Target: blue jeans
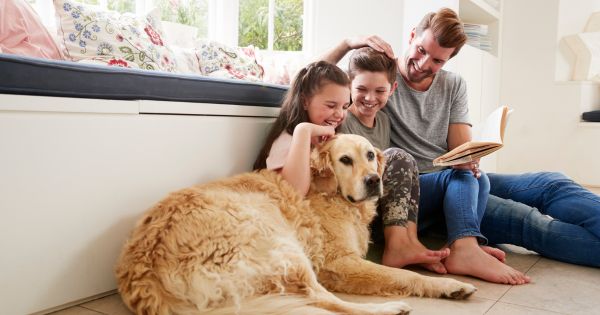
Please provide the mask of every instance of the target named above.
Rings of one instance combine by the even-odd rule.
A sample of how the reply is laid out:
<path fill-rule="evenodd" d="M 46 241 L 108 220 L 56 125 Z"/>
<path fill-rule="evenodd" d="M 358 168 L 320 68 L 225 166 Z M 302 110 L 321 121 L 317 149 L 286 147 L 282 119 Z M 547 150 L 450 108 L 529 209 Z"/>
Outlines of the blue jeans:
<path fill-rule="evenodd" d="M 544 256 L 565 262 L 600 267 L 600 197 L 585 189 L 560 173 L 544 172 L 542 173 L 529 173 L 516 175 L 488 174 L 491 188 L 489 200 L 481 226 L 482 233 L 494 244 L 513 244 L 535 251 Z"/>
<path fill-rule="evenodd" d="M 447 245 L 461 238 L 471 236 L 477 237 L 478 241 L 483 244 L 488 242 L 480 230 L 480 224 L 483 217 L 488 198 L 490 186 L 487 175 L 483 171 L 480 178 L 476 179 L 471 171 L 463 170 L 446 169 L 438 172 L 423 174 L 419 175 L 420 191 L 418 222 L 418 231 L 422 232 L 440 229 L 440 223 L 445 222 L 447 234 Z"/>

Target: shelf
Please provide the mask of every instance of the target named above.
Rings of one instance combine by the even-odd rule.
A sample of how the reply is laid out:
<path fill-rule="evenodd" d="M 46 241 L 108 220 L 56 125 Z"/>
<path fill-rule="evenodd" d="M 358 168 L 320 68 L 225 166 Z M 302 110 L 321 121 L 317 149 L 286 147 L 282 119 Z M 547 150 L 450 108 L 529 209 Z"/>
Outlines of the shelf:
<path fill-rule="evenodd" d="M 592 122 L 580 121 L 578 124 L 579 127 L 588 128 L 596 128 L 600 129 L 600 122 Z"/>
<path fill-rule="evenodd" d="M 478 24 L 488 24 L 496 22 L 500 19 L 500 12 L 484 1 L 482 0 L 460 0 L 459 5 L 460 14 L 461 18 L 466 22 Z"/>
<path fill-rule="evenodd" d="M 498 57 L 499 53 L 500 27 L 501 15 L 500 11 L 496 9 L 485 1 L 483 0 L 460 0 L 459 2 L 458 13 L 461 19 L 464 23 L 485 25 L 487 28 L 487 35 L 491 42 L 491 48 L 489 53 L 497 57 Z"/>

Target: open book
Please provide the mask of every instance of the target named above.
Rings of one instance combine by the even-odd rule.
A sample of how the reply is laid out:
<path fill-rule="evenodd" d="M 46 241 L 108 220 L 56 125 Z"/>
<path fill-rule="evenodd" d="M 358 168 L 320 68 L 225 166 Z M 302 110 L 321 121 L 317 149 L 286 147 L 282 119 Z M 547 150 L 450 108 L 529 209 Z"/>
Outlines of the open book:
<path fill-rule="evenodd" d="M 443 155 L 433 160 L 433 166 L 448 166 L 457 165 L 469 162 L 473 160 L 490 154 L 500 149 L 503 145 L 503 138 L 508 116 L 513 110 L 506 106 L 501 106 L 490 114 L 482 126 L 478 135 L 471 141 L 465 143 L 457 147 Z"/>

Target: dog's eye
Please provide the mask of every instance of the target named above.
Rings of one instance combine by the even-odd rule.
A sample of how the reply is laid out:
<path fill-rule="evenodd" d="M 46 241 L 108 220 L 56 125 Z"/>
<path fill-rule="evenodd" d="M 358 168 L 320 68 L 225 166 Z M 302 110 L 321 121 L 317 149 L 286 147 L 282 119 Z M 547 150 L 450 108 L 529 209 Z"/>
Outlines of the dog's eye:
<path fill-rule="evenodd" d="M 346 165 L 352 165 L 353 162 L 351 158 L 347 156 L 343 156 L 338 160 L 342 163 Z"/>
<path fill-rule="evenodd" d="M 367 153 L 367 157 L 368 161 L 373 161 L 375 157 L 375 156 L 374 152 L 370 151 L 368 152 Z"/>

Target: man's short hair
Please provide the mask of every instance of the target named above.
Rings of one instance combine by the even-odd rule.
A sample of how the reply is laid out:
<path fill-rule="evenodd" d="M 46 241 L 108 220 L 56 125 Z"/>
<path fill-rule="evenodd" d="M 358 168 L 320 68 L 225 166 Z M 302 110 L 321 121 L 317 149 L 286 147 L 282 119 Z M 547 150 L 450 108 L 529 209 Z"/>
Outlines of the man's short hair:
<path fill-rule="evenodd" d="M 435 39 L 440 46 L 446 48 L 456 48 L 450 57 L 455 56 L 460 50 L 467 40 L 467 37 L 464 31 L 463 23 L 454 11 L 448 8 L 443 8 L 435 12 L 428 13 L 421 21 L 416 28 L 416 35 L 420 36 L 425 30 L 430 29 Z"/>
<path fill-rule="evenodd" d="M 387 55 L 370 47 L 363 47 L 354 50 L 350 56 L 349 61 L 348 73 L 351 80 L 361 71 L 378 72 L 383 72 L 387 77 L 390 84 L 392 85 L 396 82 L 397 64 L 396 60 L 388 57 Z"/>

